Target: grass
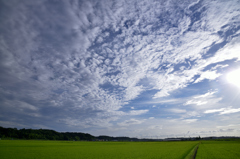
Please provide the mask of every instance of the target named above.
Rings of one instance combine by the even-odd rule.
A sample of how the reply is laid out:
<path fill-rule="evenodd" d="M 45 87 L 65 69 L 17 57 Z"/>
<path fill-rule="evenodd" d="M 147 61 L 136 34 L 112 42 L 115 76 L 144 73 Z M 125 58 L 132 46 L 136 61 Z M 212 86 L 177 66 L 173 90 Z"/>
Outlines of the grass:
<path fill-rule="evenodd" d="M 49 159 L 62 159 L 60 158 L 69 159 L 67 158 L 75 159 L 73 158 L 82 159 L 105 159 L 109 158 L 120 159 L 165 159 L 184 159 L 188 154 L 198 143 L 193 141 L 171 142 L 80 142 L 58 141 L 48 141 L 26 140 L 0 140 L 0 159 L 13 159 L 17 158 L 21 159 L 25 158 L 38 159 L 48 158 Z"/>
<path fill-rule="evenodd" d="M 198 145 L 194 145 L 196 146 L 191 150 L 190 151 L 186 156 L 185 159 L 195 159 L 198 148 L 200 143 L 196 144 Z"/>
<path fill-rule="evenodd" d="M 234 159 L 240 159 L 240 140 L 235 140 L 237 141 L 202 141 L 198 149 L 196 159 Z"/>
<path fill-rule="evenodd" d="M 166 142 L 90 142 L 56 141 L 27 140 L 26 140 L 0 140 L 0 159 L 13 159 L 17 158 L 22 159 L 41 159 L 45 158 L 52 159 L 72 159 L 76 158 L 81 159 L 106 159 L 110 158 L 119 159 L 166 159 L 187 159 L 191 158 L 194 151 L 199 142 L 199 141 L 188 141 Z M 235 159 L 240 158 L 240 139 L 235 141 L 200 141 L 199 147 L 197 152 L 196 159 L 225 159 L 233 158 Z"/>

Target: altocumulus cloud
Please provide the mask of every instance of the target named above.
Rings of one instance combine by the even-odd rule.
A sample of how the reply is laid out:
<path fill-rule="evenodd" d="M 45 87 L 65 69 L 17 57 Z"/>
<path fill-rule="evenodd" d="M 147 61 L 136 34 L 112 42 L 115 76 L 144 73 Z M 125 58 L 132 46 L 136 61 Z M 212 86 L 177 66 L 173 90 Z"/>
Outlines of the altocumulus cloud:
<path fill-rule="evenodd" d="M 97 135 L 101 134 L 114 135 L 166 135 L 168 131 L 183 135 L 185 130 L 211 132 L 222 133 L 216 127 L 212 128 L 204 126 L 207 120 L 212 125 L 220 119 L 224 125 L 235 124 L 231 135 L 239 135 L 239 126 L 234 122 L 238 121 L 239 105 L 238 90 L 226 82 L 225 75 L 228 71 L 240 66 L 239 62 L 240 40 L 240 17 L 239 4 L 238 0 L 224 1 L 192 1 L 184 0 L 180 2 L 174 0 L 162 1 L 143 0 L 139 1 L 109 1 L 105 0 L 95 1 L 91 0 L 83 1 L 79 0 L 65 1 L 14 1 L 0 0 L 0 15 L 0 41 L 0 125 L 8 127 L 29 128 L 48 128 L 60 131 L 82 131 Z M 222 118 L 214 115 L 215 111 L 225 116 L 229 114 L 234 114 L 233 118 Z M 157 125 L 161 125 L 161 133 L 159 128 L 153 129 Z M 151 132 L 145 129 L 151 127 Z M 226 108 L 229 104 L 232 108 Z M 198 125 L 199 129 L 194 124 Z"/>

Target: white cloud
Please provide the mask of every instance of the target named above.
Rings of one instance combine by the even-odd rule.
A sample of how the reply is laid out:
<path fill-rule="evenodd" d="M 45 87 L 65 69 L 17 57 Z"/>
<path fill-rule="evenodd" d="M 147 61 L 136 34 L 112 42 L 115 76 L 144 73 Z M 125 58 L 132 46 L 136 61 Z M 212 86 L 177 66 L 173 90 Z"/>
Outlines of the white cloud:
<path fill-rule="evenodd" d="M 239 112 L 240 112 L 240 108 L 235 109 L 230 107 L 226 108 L 215 109 L 207 110 L 203 113 L 209 114 L 207 113 L 214 113 L 219 112 L 219 115 L 228 114 Z"/>
<path fill-rule="evenodd" d="M 144 102 L 144 104 L 165 104 L 163 103 L 169 104 L 167 103 L 171 104 L 182 103 L 182 99 L 171 98 L 169 99 L 154 99 L 150 101 Z M 156 105 L 153 105 L 153 107 L 156 107 Z"/>
<path fill-rule="evenodd" d="M 192 60 L 196 59 L 197 65 L 192 66 L 190 69 L 183 72 L 185 74 L 177 74 L 182 80 L 174 82 L 175 88 L 172 83 L 168 83 L 169 80 L 164 80 L 165 85 L 162 87 L 162 85 L 158 88 L 162 90 L 155 95 L 155 98 L 168 96 L 170 92 L 182 87 L 185 87 L 187 82 L 192 82 L 194 75 L 201 75 L 195 82 L 196 83 L 200 82 L 205 79 L 213 80 L 221 76 L 221 73 L 217 73 L 216 71 L 202 71 L 205 67 L 211 64 L 224 61 L 230 59 L 240 59 L 239 54 L 237 54 L 239 47 L 236 42 L 239 41 L 237 37 L 232 39 L 229 44 L 228 44 L 222 49 L 216 52 L 216 54 L 211 57 L 204 59 L 201 58 L 204 53 L 206 53 L 210 46 L 209 44 L 215 43 L 216 44 L 221 43 L 223 39 L 220 37 L 211 33 L 213 29 L 214 31 L 221 30 L 220 26 L 223 26 L 223 24 L 219 25 L 219 22 L 213 23 L 209 20 L 204 21 L 204 17 L 201 21 L 198 22 L 202 25 L 195 28 L 200 32 L 189 32 L 183 37 L 179 38 L 182 45 L 176 49 L 177 53 L 173 58 L 166 59 L 167 61 L 171 59 L 172 63 L 181 62 L 181 58 L 186 59 L 190 58 Z M 233 15 L 237 15 L 238 12 L 235 7 L 231 7 L 235 11 L 226 13 L 221 12 L 230 24 L 231 19 L 230 21 L 229 17 Z M 207 10 L 206 18 L 213 16 L 213 14 Z M 234 4 L 229 2 L 228 1 L 227 5 L 231 6 Z M 219 15 L 217 19 L 223 19 Z M 214 4 L 211 2 L 209 7 Z M 215 12 L 217 9 L 213 7 Z M 222 5 L 221 2 L 218 6 Z M 216 11 L 220 13 L 220 10 Z M 214 13 L 214 17 L 217 15 Z M 210 24 L 211 28 L 208 28 Z M 174 56 L 169 56 L 172 57 Z"/>
<path fill-rule="evenodd" d="M 223 74 L 217 73 L 215 72 L 217 71 L 204 71 L 206 72 L 202 72 L 200 76 L 194 83 L 196 83 L 200 82 L 205 79 L 214 80 Z"/>
<path fill-rule="evenodd" d="M 200 98 L 204 98 L 208 97 L 208 98 L 212 96 L 214 94 L 218 92 L 216 91 L 210 91 L 202 95 L 195 96 L 194 98 L 196 99 Z"/>
<path fill-rule="evenodd" d="M 140 124 L 144 122 L 144 120 L 130 119 L 131 120 L 126 120 L 123 122 L 117 124 L 120 126 L 128 126 L 138 124 Z"/>
<path fill-rule="evenodd" d="M 181 115 L 182 120 L 183 119 L 193 117 L 200 117 L 200 113 L 197 111 L 187 111 L 185 114 Z"/>
<path fill-rule="evenodd" d="M 161 125 L 153 125 L 149 127 L 147 128 L 149 129 L 151 129 L 156 130 L 154 129 L 159 130 L 163 129 L 163 126 Z"/>
<path fill-rule="evenodd" d="M 138 86 L 132 87 L 131 86 L 129 87 L 124 91 L 126 92 L 125 96 L 125 100 L 128 101 L 136 98 L 142 91 L 143 90 L 142 87 L 136 87 Z"/>
<path fill-rule="evenodd" d="M 185 105 L 204 105 L 208 103 L 207 101 L 195 100 L 190 100 L 186 102 Z"/>
<path fill-rule="evenodd" d="M 207 110 L 203 113 L 209 114 L 207 113 L 212 113 L 221 112 L 225 110 L 227 108 L 222 108 L 218 109 Z"/>
<path fill-rule="evenodd" d="M 149 110 L 132 110 L 127 114 L 132 115 L 139 115 L 147 113 Z"/>
<path fill-rule="evenodd" d="M 26 102 L 18 101 L 18 103 L 17 107 L 30 109 L 31 110 L 35 111 L 39 109 L 38 107 L 37 109 L 37 107 L 27 103 Z"/>
<path fill-rule="evenodd" d="M 240 112 L 240 108 L 236 109 L 232 109 L 231 108 L 227 109 L 223 110 L 225 111 L 220 112 L 220 115 L 226 114 L 237 113 L 235 112 Z"/>
<path fill-rule="evenodd" d="M 22 112 L 27 114 L 28 111 L 35 112 L 36 112 L 40 109 L 39 108 L 35 106 L 24 101 L 16 100 L 7 100 L 3 102 L 5 106 L 9 107 L 7 108 L 14 110 L 12 111 L 17 111 Z"/>
<path fill-rule="evenodd" d="M 219 68 L 224 68 L 230 66 L 227 64 L 223 65 L 217 64 L 217 65 L 211 68 L 211 70 L 215 70 Z"/>
<path fill-rule="evenodd" d="M 172 108 L 173 109 L 168 109 L 168 111 L 175 113 L 186 113 L 186 110 L 184 109 Z"/>
<path fill-rule="evenodd" d="M 240 55 L 238 53 L 240 49 L 240 46 L 238 44 L 240 38 L 239 37 L 235 37 L 226 45 L 223 48 L 216 52 L 216 54 L 214 56 L 210 57 L 207 59 L 202 59 L 197 61 L 197 63 L 196 67 L 203 68 L 211 64 L 212 64 L 225 61 L 228 60 L 234 59 L 238 60 L 240 59 Z"/>
<path fill-rule="evenodd" d="M 183 122 L 189 123 L 193 123 L 197 121 L 199 119 L 186 119 L 182 121 L 185 121 Z"/>
<path fill-rule="evenodd" d="M 210 107 L 209 106 L 215 105 L 220 101 L 223 99 L 220 97 L 216 97 L 214 94 L 218 92 L 217 90 L 214 91 L 210 90 L 210 91 L 206 93 L 201 95 L 197 95 L 193 96 L 189 99 L 188 100 L 188 101 L 183 104 L 186 105 L 191 105 L 202 106 L 197 108 L 205 108 L 206 106 Z"/>
<path fill-rule="evenodd" d="M 237 1 L 224 1 L 218 2 L 212 1 L 208 1 L 206 5 L 213 6 L 215 7 L 212 7 L 206 11 L 207 14 L 208 15 L 203 18 L 206 19 L 206 27 L 210 28 L 208 29 L 211 30 L 216 31 L 220 30 L 222 26 L 225 26 L 230 23 L 233 23 L 239 20 L 238 18 L 239 12 L 237 9 L 238 8 Z M 230 17 L 234 17 L 235 18 L 230 18 Z M 221 11 L 224 10 L 224 12 Z"/>

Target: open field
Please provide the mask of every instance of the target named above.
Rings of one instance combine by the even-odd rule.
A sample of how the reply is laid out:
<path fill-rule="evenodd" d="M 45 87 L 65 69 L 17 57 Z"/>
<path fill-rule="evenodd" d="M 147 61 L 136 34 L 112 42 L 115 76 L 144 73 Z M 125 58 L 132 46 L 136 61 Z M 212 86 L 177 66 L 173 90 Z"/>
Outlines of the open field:
<path fill-rule="evenodd" d="M 94 158 L 103 159 L 111 158 L 118 159 L 176 159 L 184 159 L 191 158 L 194 149 L 199 143 L 196 159 L 225 159 L 233 158 L 235 159 L 240 158 L 240 140 L 232 141 L 187 141 L 165 142 L 93 142 L 71 141 L 52 141 L 30 140 L 0 140 L 0 158 L 3 159 L 27 158 L 36 159 L 41 159 L 45 158 L 54 159 L 52 158 L 61 159 L 61 158 L 68 159 L 76 158 L 89 159 L 96 159 Z"/>
<path fill-rule="evenodd" d="M 48 141 L 26 140 L 0 140 L 0 158 L 3 159 L 29 158 L 34 159 L 50 159 L 54 158 L 59 159 L 63 158 L 65 159 L 69 158 L 70 159 L 78 158 L 87 159 L 105 159 L 109 158 L 113 159 L 130 159 L 134 158 L 139 159 L 160 159 L 158 158 L 178 159 L 185 158 L 188 154 L 199 142 L 192 141 L 186 142 L 86 142 L 52 141 Z"/>
<path fill-rule="evenodd" d="M 240 140 L 235 140 L 237 141 L 202 141 L 198 149 L 196 159 L 236 159 L 240 158 Z"/>

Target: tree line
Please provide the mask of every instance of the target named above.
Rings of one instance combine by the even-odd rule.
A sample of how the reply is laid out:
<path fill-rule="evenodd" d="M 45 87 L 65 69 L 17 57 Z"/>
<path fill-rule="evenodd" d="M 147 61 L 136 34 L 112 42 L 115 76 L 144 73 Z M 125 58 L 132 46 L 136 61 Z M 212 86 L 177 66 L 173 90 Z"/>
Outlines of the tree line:
<path fill-rule="evenodd" d="M 90 141 L 95 139 L 95 137 L 91 135 L 86 133 L 74 132 L 57 132 L 53 130 L 43 129 L 19 129 L 19 130 L 16 128 L 4 128 L 0 126 L 0 138 L 20 139 L 33 139 L 52 140 L 78 140 L 76 141 L 85 140 Z"/>
<path fill-rule="evenodd" d="M 16 128 L 5 128 L 0 126 L 0 138 L 5 139 L 24 139 L 29 140 L 33 139 L 48 140 L 58 140 L 85 141 L 140 141 L 140 140 L 136 138 L 124 137 L 117 137 L 103 136 L 105 135 L 95 137 L 87 133 L 75 132 L 58 132 L 53 130 L 45 129 L 24 129 L 26 128 L 20 129 L 19 130 Z"/>
<path fill-rule="evenodd" d="M 141 139 L 126 137 L 114 137 L 106 136 L 104 135 L 95 137 L 87 133 L 75 132 L 58 132 L 53 130 L 45 129 L 24 129 L 26 128 L 20 129 L 19 130 L 16 128 L 5 128 L 0 126 L 0 138 L 5 139 L 24 139 L 29 140 L 33 139 L 48 140 L 61 140 L 88 141 L 141 141 L 139 140 L 144 141 L 148 139 Z"/>

